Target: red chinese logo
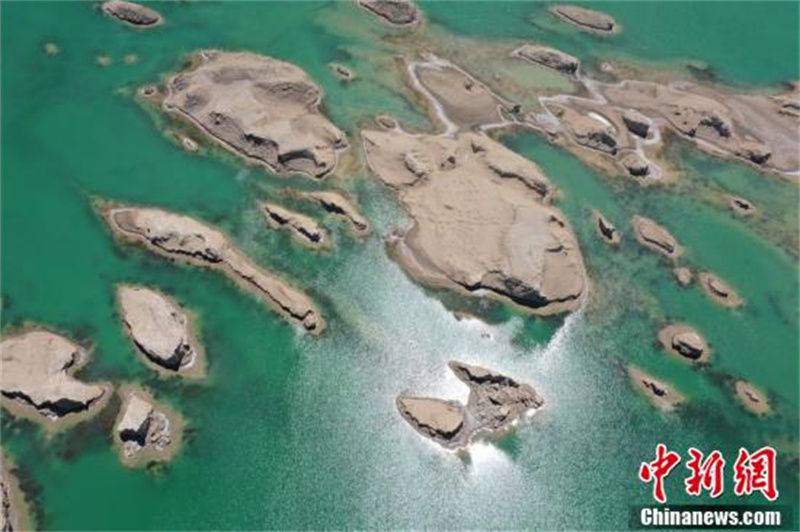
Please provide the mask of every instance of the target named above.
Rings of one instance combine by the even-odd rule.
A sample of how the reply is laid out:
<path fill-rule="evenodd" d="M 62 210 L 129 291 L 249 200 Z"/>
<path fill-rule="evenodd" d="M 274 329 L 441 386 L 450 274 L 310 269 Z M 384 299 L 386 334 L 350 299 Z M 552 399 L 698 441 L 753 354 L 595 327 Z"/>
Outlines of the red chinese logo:
<path fill-rule="evenodd" d="M 680 455 L 674 452 L 667 450 L 665 444 L 657 444 L 656 458 L 653 462 L 647 463 L 642 463 L 639 472 L 639 479 L 646 483 L 653 482 L 653 495 L 656 500 L 661 503 L 666 502 L 666 496 L 664 486 L 664 480 L 669 474 L 678 464 L 681 460 Z"/>
<path fill-rule="evenodd" d="M 760 491 L 768 500 L 773 501 L 778 497 L 775 474 L 775 466 L 776 452 L 772 447 L 764 447 L 751 454 L 744 448 L 740 448 L 738 457 L 734 465 L 735 477 L 734 491 L 737 496 L 749 495 L 756 491 Z"/>
<path fill-rule="evenodd" d="M 776 451 L 771 447 L 763 447 L 752 453 L 741 447 L 734 468 L 734 493 L 739 497 L 759 492 L 770 501 L 776 500 L 779 494 L 776 482 Z M 685 464 L 691 474 L 684 480 L 686 494 L 697 497 L 706 490 L 711 498 L 718 498 L 724 492 L 724 470 L 726 462 L 719 450 L 715 450 L 707 455 L 692 446 L 688 451 L 690 458 Z M 677 453 L 668 450 L 664 444 L 658 444 L 656 448 L 656 459 L 651 462 L 642 462 L 637 476 L 643 483 L 653 483 L 653 498 L 660 503 L 666 503 L 667 499 L 664 482 L 668 475 L 681 461 L 681 456 Z"/>
<path fill-rule="evenodd" d="M 691 472 L 691 476 L 685 481 L 686 490 L 687 494 L 694 496 L 699 496 L 703 490 L 709 490 L 711 498 L 716 498 L 722 494 L 724 487 L 724 483 L 723 470 L 726 462 L 718 450 L 713 451 L 704 461 L 704 453 L 693 447 L 688 451 L 692 459 L 688 461 L 686 465 Z"/>

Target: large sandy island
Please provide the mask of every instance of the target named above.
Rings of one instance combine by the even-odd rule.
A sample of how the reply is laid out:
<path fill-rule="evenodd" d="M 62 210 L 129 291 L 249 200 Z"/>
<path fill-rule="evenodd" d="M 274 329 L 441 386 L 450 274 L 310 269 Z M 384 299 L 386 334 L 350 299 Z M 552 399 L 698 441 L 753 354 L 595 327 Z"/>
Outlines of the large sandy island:
<path fill-rule="evenodd" d="M 292 64 L 270 57 L 248 52 L 226 52 L 215 50 L 203 50 L 193 54 L 191 65 L 166 83 L 163 107 L 167 112 L 188 121 L 207 137 L 249 162 L 262 165 L 277 173 L 300 173 L 322 178 L 334 170 L 339 155 L 348 145 L 345 135 L 319 111 L 324 97 L 322 90 L 303 70 Z"/>
<path fill-rule="evenodd" d="M 42 329 L 33 329 L 21 333 L 4 336 L 0 348 L 2 359 L 2 373 L 0 377 L 0 388 L 2 392 L 2 403 L 12 414 L 39 422 L 48 430 L 56 430 L 81 421 L 97 413 L 106 403 L 113 389 L 109 383 L 87 383 L 73 376 L 90 359 L 88 351 L 64 336 Z"/>

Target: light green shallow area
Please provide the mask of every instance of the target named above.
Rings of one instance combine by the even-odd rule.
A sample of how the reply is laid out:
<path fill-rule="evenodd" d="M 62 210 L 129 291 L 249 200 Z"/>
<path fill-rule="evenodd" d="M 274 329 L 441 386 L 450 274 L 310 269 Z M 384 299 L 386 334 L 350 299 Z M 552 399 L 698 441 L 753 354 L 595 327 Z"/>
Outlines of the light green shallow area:
<path fill-rule="evenodd" d="M 186 54 L 198 48 L 247 49 L 288 60 L 304 68 L 326 90 L 325 111 L 350 136 L 352 151 L 359 152 L 358 129 L 376 114 L 392 114 L 411 127 L 430 127 L 396 70 L 393 56 L 402 33 L 382 26 L 350 2 L 170 2 L 157 5 L 168 23 L 151 31 L 132 31 L 105 18 L 90 3 L 2 2 L 2 171 L 0 271 L 3 328 L 29 321 L 47 325 L 93 345 L 93 360 L 81 374 L 86 379 L 141 382 L 188 418 L 187 440 L 179 456 L 165 467 L 134 471 L 121 467 L 110 443 L 116 404 L 91 421 L 51 439 L 32 425 L 2 414 L 2 445 L 15 459 L 43 530 L 335 529 L 616 529 L 628 527 L 629 505 L 650 503 L 650 488 L 635 480 L 638 467 L 660 441 L 683 453 L 690 446 L 721 449 L 731 464 L 739 446 L 781 445 L 778 484 L 782 503 L 797 505 L 798 371 L 797 185 L 706 156 L 681 143 L 670 154 L 681 162 L 681 180 L 667 187 L 647 187 L 600 175 L 532 133 L 503 136 L 506 145 L 539 163 L 564 194 L 559 204 L 576 231 L 593 285 L 588 306 L 567 318 L 534 318 L 503 307 L 421 288 L 387 257 L 384 242 L 392 227 L 405 222 L 390 193 L 363 171 L 318 183 L 301 177 L 279 178 L 216 153 L 191 156 L 160 132 L 162 124 L 133 98 L 136 88 L 180 67 Z M 545 41 L 589 60 L 611 54 L 672 68 L 690 59 L 706 62 L 728 84 L 769 88 L 797 76 L 797 3 L 602 3 L 626 28 L 620 36 L 602 40 L 554 23 L 540 2 L 422 2 L 432 32 L 475 39 L 476 44 L 521 39 Z M 264 306 L 215 273 L 177 265 L 114 241 L 92 206 L 92 198 L 159 206 L 218 224 L 254 259 L 306 289 L 320 306 L 329 328 L 319 339 L 301 334 Z M 445 368 L 452 358 L 483 364 L 532 383 L 547 402 L 547 407 L 502 441 L 478 443 L 466 457 L 447 453 L 419 437 L 396 413 L 394 399 L 402 391 L 463 399 L 467 391 Z M 114 286 L 122 281 L 158 286 L 196 313 L 210 366 L 210 378 L 201 384 L 159 379 L 138 361 L 114 308 Z M 293 244 L 286 234 L 269 231 L 257 209 L 258 199 L 284 200 L 286 188 L 341 188 L 352 194 L 374 225 L 373 236 L 358 243 L 337 219 L 323 219 L 334 232 L 335 251 L 316 253 Z M 696 287 L 678 289 L 667 262 L 635 244 L 628 221 L 634 213 L 646 214 L 669 228 L 687 250 L 685 264 L 718 273 L 747 300 L 743 309 L 727 310 L 712 303 Z M 669 320 L 687 321 L 704 333 L 714 349 L 710 366 L 698 370 L 664 354 L 656 345 L 655 332 Z M 631 362 L 675 384 L 690 400 L 679 413 L 659 414 L 631 388 L 624 367 Z M 747 415 L 731 396 L 732 378 L 745 378 L 769 391 L 777 413 L 766 420 Z M 744 195 L 764 212 L 751 220 L 736 218 L 713 197 L 720 191 Z M 589 214 L 596 207 L 625 233 L 619 250 L 598 241 Z M 359 79 L 342 85 L 325 66 L 333 60 L 353 68 Z M 670 502 L 694 502 L 682 497 L 682 474 L 667 481 Z M 484 321 L 455 319 L 453 309 L 479 314 Z M 42 47 L 57 42 L 62 53 L 49 58 Z M 105 69 L 94 62 L 103 53 L 115 61 Z M 313 206 L 290 201 L 291 206 L 319 216 Z M 135 65 L 122 62 L 126 53 L 139 56 Z M 766 34 L 752 24 L 756 11 Z M 720 502 L 738 502 L 729 492 Z"/>

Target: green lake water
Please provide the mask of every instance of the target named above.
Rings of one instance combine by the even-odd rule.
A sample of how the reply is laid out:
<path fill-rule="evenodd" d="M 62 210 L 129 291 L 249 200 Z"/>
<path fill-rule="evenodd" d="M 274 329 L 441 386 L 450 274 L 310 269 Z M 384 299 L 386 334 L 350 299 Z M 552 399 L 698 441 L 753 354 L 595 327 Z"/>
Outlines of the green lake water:
<path fill-rule="evenodd" d="M 54 437 L 2 411 L 2 447 L 14 458 L 40 527 L 49 530 L 626 529 L 630 505 L 651 502 L 650 488 L 636 480 L 636 471 L 660 441 L 683 454 L 689 446 L 722 450 L 731 465 L 738 447 L 780 446 L 779 502 L 798 508 L 797 446 L 800 427 L 797 234 L 799 190 L 795 184 L 706 156 L 679 142 L 670 149 L 682 172 L 675 185 L 651 188 L 596 173 L 573 156 L 529 133 L 503 136 L 503 143 L 539 164 L 564 194 L 559 203 L 577 233 L 592 282 L 592 296 L 584 309 L 566 318 L 530 318 L 507 308 L 419 287 L 386 255 L 384 239 L 404 219 L 390 193 L 362 169 L 318 183 L 301 177 L 280 178 L 216 152 L 189 155 L 161 132 L 164 124 L 135 100 L 136 88 L 180 67 L 186 54 L 198 48 L 247 49 L 288 60 L 304 68 L 326 90 L 325 111 L 350 137 L 355 169 L 360 167 L 358 129 L 375 115 L 388 112 L 410 127 L 431 128 L 397 70 L 394 54 L 414 48 L 416 41 L 381 25 L 350 2 L 167 2 L 157 5 L 168 23 L 151 31 L 132 31 L 105 18 L 88 2 L 1 2 L 2 173 L 0 263 L 3 328 L 30 322 L 44 324 L 93 345 L 93 358 L 82 378 L 142 383 L 187 417 L 187 439 L 179 455 L 168 466 L 139 471 L 122 468 L 110 443 L 116 404 L 89 422 Z M 522 39 L 540 40 L 574 53 L 586 62 L 608 56 L 675 70 L 690 60 L 703 61 L 727 84 L 767 89 L 798 76 L 798 4 L 793 2 L 604 2 L 601 7 L 621 21 L 625 32 L 608 40 L 582 34 L 553 21 L 540 2 L 422 2 L 427 21 L 418 41 L 448 47 L 471 38 L 483 52 Z M 254 259 L 306 289 L 320 306 L 329 328 L 319 339 L 300 334 L 267 308 L 215 273 L 170 263 L 140 249 L 116 243 L 91 205 L 94 198 L 160 206 L 220 225 Z M 535 385 L 548 406 L 516 432 L 495 443 L 478 443 L 465 458 L 446 452 L 419 437 L 396 413 L 394 399 L 402 391 L 463 398 L 467 391 L 446 369 L 453 357 L 496 368 Z M 211 373 L 202 384 L 160 379 L 142 365 L 123 332 L 114 304 L 114 287 L 125 281 L 164 289 L 196 314 Z M 267 229 L 256 203 L 269 197 L 318 216 L 314 207 L 285 197 L 287 188 L 341 188 L 354 196 L 376 229 L 365 242 L 356 242 L 338 219 L 323 219 L 334 232 L 335 251 L 314 253 Z M 718 307 L 695 287 L 678 289 L 668 263 L 634 243 L 628 221 L 634 213 L 644 213 L 667 226 L 687 250 L 684 264 L 716 272 L 742 295 L 747 305 L 734 311 Z M 690 322 L 705 334 L 714 349 L 710 365 L 699 370 L 664 354 L 656 344 L 655 332 L 671 319 Z M 624 369 L 631 362 L 675 384 L 690 400 L 678 413 L 660 414 L 632 389 Z M 763 420 L 745 414 L 731 395 L 733 378 L 746 378 L 769 392 L 777 413 Z M 589 215 L 594 208 L 602 210 L 626 235 L 618 250 L 597 240 Z M 749 197 L 764 213 L 749 220 L 735 218 L 718 199 L 721 192 Z M 325 66 L 333 60 L 353 68 L 360 78 L 342 85 Z M 462 66 L 486 73 L 492 64 L 462 48 Z M 666 482 L 671 502 L 692 502 L 682 495 L 682 473 Z M 484 320 L 456 320 L 452 310 L 470 311 Z M 60 55 L 46 56 L 46 42 L 58 43 Z M 105 69 L 94 62 L 104 53 L 115 61 Z M 124 64 L 125 54 L 137 54 L 136 64 Z M 729 487 L 721 502 L 736 503 Z"/>

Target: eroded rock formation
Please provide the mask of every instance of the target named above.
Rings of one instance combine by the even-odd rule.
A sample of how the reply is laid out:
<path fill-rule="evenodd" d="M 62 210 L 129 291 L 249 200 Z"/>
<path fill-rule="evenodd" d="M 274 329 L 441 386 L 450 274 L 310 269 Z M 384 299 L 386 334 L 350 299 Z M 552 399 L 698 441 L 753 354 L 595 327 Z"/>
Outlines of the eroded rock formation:
<path fill-rule="evenodd" d="M 519 383 L 511 378 L 488 369 L 451 360 L 449 367 L 457 377 L 469 387 L 470 391 L 467 404 L 433 398 L 402 395 L 397 398 L 397 408 L 404 419 L 420 433 L 447 448 L 459 448 L 467 446 L 475 435 L 492 434 L 508 429 L 529 413 L 543 406 L 545 401 L 529 385 Z"/>
<path fill-rule="evenodd" d="M 325 322 L 309 297 L 277 276 L 256 265 L 230 243 L 226 236 L 217 229 L 191 218 L 154 208 L 113 206 L 106 208 L 104 214 L 115 235 L 145 246 L 149 249 L 169 258 L 221 271 L 240 286 L 256 295 L 292 322 L 315 334 L 321 333 L 325 327 Z"/>
<path fill-rule="evenodd" d="M 327 231 L 312 218 L 301 213 L 287 209 L 279 205 L 272 203 L 262 203 L 261 207 L 269 226 L 274 229 L 287 228 L 291 231 L 293 237 L 299 242 L 307 246 L 314 248 L 319 248 L 327 245 L 328 241 Z"/>
<path fill-rule="evenodd" d="M 673 324 L 665 327 L 658 333 L 658 338 L 665 350 L 695 362 L 706 362 L 710 355 L 710 350 L 706 341 L 700 333 L 695 329 L 687 325 L 677 324 Z"/>
<path fill-rule="evenodd" d="M 629 366 L 627 370 L 629 377 L 635 388 L 645 395 L 649 402 L 659 409 L 667 411 L 672 411 L 685 402 L 685 398 L 670 385 L 633 366 Z"/>
<path fill-rule="evenodd" d="M 101 8 L 104 13 L 115 19 L 136 27 L 153 27 L 159 25 L 163 22 L 163 18 L 160 13 L 149 7 L 131 2 L 120 0 L 109 0 L 101 3 Z"/>
<path fill-rule="evenodd" d="M 106 401 L 112 389 L 108 383 L 86 383 L 74 377 L 74 373 L 87 363 L 89 356 L 87 351 L 64 336 L 45 330 L 31 330 L 22 333 L 4 337 L 0 345 L 2 360 L 2 372 L 0 382 L 4 403 L 12 413 L 28 417 L 46 424 L 55 423 L 74 416 L 83 417 L 97 412 Z"/>
<path fill-rule="evenodd" d="M 183 421 L 170 409 L 154 400 L 152 396 L 140 388 L 133 386 L 122 386 L 120 392 L 122 406 L 114 428 L 114 439 L 119 451 L 120 460 L 126 465 L 132 467 L 143 466 L 153 462 L 167 461 L 174 456 L 178 449 L 182 436 Z"/>
<path fill-rule="evenodd" d="M 580 250 L 567 220 L 558 210 L 546 204 L 554 190 L 538 166 L 482 134 L 464 132 L 454 137 L 415 135 L 397 129 L 392 131 L 364 130 L 362 136 L 370 167 L 385 184 L 394 189 L 413 222 L 410 228 L 398 234 L 391 245 L 395 257 L 412 276 L 425 283 L 478 294 L 492 295 L 518 304 L 539 313 L 551 313 L 577 309 L 589 289 Z"/>
<path fill-rule="evenodd" d="M 270 57 L 248 52 L 226 52 L 215 50 L 202 50 L 193 55 L 191 65 L 166 83 L 163 107 L 167 112 L 189 122 L 201 133 L 248 162 L 262 165 L 278 173 L 297 172 L 320 178 L 332 172 L 336 165 L 339 154 L 348 144 L 344 134 L 320 112 L 324 93 L 300 67 Z"/>
<path fill-rule="evenodd" d="M 371 232 L 371 227 L 367 219 L 360 214 L 358 210 L 349 199 L 337 192 L 332 191 L 304 192 L 302 196 L 318 203 L 324 209 L 331 214 L 342 217 L 348 222 L 353 233 L 357 236 L 362 237 L 367 235 Z"/>
<path fill-rule="evenodd" d="M 410 0 L 357 0 L 358 5 L 374 15 L 380 20 L 393 26 L 404 27 L 413 26 L 419 23 L 421 19 L 420 12 L 414 3 Z"/>
<path fill-rule="evenodd" d="M 577 27 L 582 30 L 596 33 L 605 34 L 616 33 L 620 31 L 619 26 L 612 17 L 602 12 L 573 5 L 560 5 L 550 8 L 552 12 L 561 19 Z"/>
<path fill-rule="evenodd" d="M 673 236 L 666 229 L 650 219 L 636 214 L 630 221 L 637 239 L 642 245 L 652 250 L 660 253 L 670 258 L 676 258 L 682 254 L 682 249 Z"/>
<path fill-rule="evenodd" d="M 144 355 L 151 366 L 170 374 L 201 376 L 204 368 L 202 349 L 193 334 L 190 318 L 175 301 L 158 291 L 141 286 L 121 285 L 117 287 L 117 298 L 124 323 L 131 338 L 139 351 Z"/>

